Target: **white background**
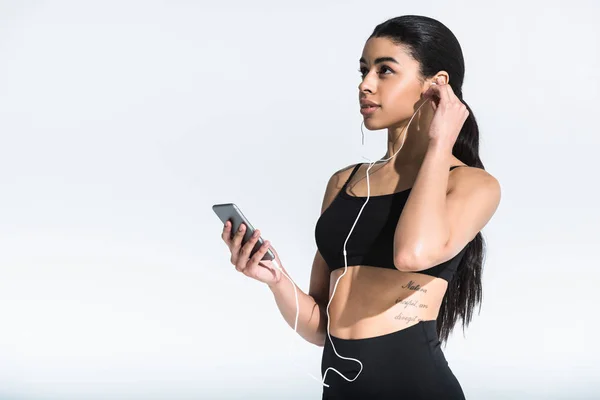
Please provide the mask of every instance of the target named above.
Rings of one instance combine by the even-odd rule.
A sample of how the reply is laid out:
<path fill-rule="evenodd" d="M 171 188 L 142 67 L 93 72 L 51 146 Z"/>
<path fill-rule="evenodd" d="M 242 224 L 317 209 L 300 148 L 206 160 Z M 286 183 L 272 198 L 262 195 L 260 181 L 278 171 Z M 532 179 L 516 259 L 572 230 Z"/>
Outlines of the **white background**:
<path fill-rule="evenodd" d="M 486 169 L 502 183 L 502 202 L 483 233 L 488 245 L 484 269 L 484 303 L 463 337 L 459 326 L 443 351 L 469 399 L 590 399 L 600 397 L 597 304 L 599 277 L 597 228 L 600 224 L 598 179 L 599 5 L 592 0 L 560 2 L 449 2 L 347 1 L 271 2 L 101 1 L 0 1 L 0 399 L 320 399 L 321 385 L 307 374 L 319 375 L 322 349 L 302 340 L 285 324 L 267 287 L 235 271 L 220 236 L 222 225 L 210 206 L 234 201 L 278 251 L 287 270 L 305 292 L 316 247 L 313 234 L 327 180 L 338 169 L 385 153 L 386 131 L 368 132 L 362 147 L 358 107 L 359 61 L 364 43 L 377 24 L 401 14 L 424 14 L 445 23 L 459 39 L 467 63 L 463 94 L 480 124 L 480 154 Z"/>

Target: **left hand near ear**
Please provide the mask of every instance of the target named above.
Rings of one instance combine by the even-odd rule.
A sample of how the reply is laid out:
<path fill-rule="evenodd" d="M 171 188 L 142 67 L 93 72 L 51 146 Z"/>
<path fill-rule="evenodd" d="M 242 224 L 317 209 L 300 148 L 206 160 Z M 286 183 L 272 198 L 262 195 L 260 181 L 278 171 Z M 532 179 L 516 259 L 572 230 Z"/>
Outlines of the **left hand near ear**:
<path fill-rule="evenodd" d="M 424 95 L 432 104 L 434 115 L 429 130 L 429 136 L 430 142 L 435 142 L 452 148 L 469 114 L 468 109 L 455 94 L 449 84 L 439 84 L 435 85 L 431 85 Z"/>

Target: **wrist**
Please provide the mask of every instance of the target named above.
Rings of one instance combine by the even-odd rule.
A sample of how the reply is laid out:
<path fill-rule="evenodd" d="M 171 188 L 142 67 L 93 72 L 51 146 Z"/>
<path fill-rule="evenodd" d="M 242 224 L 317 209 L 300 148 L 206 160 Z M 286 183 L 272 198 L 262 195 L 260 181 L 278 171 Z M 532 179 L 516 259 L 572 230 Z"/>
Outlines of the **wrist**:
<path fill-rule="evenodd" d="M 452 155 L 453 144 L 442 140 L 437 139 L 435 140 L 430 140 L 428 147 L 427 152 L 434 155 L 436 157 L 446 158 L 450 159 Z"/>
<path fill-rule="evenodd" d="M 281 286 L 282 276 L 281 274 L 279 278 L 276 282 L 270 283 L 267 284 L 267 285 L 272 292 L 275 292 L 279 290 Z"/>

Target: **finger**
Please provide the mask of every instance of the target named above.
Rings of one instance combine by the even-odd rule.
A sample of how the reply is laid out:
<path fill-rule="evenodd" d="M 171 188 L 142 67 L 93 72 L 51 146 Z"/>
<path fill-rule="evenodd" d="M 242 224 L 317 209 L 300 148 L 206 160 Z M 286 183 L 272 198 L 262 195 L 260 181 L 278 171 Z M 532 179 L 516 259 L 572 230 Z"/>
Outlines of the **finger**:
<path fill-rule="evenodd" d="M 249 271 L 259 263 L 264 255 L 268 249 L 268 244 L 266 240 L 259 248 L 256 253 L 255 253 L 249 258 L 246 256 L 241 256 L 247 261 L 240 266 L 239 271 L 245 273 L 245 271 Z"/>
<path fill-rule="evenodd" d="M 454 102 L 457 98 L 449 84 L 442 83 L 442 84 L 431 85 L 429 89 L 431 89 L 432 96 L 440 99 L 437 103 L 437 106 L 448 104 Z"/>
<path fill-rule="evenodd" d="M 425 97 L 429 99 L 430 100 L 434 110 L 436 110 L 441 100 L 442 95 L 441 92 L 439 85 L 431 85 L 425 93 Z"/>
<path fill-rule="evenodd" d="M 444 86 L 446 94 L 446 97 L 449 103 L 454 103 L 460 100 L 458 98 L 452 89 L 451 85 L 447 84 L 444 85 Z"/>
<path fill-rule="evenodd" d="M 462 102 L 455 93 L 451 85 L 447 84 L 443 84 L 442 86 L 443 86 L 445 93 L 445 98 L 447 99 L 448 103 L 455 104 L 461 103 L 462 105 Z"/>
<path fill-rule="evenodd" d="M 439 97 L 439 92 L 440 88 L 438 87 L 441 85 L 430 85 L 430 86 L 425 93 L 425 96 L 428 97 Z"/>
<path fill-rule="evenodd" d="M 270 245 L 270 243 L 267 239 L 260 247 L 258 251 L 253 255 L 251 259 L 252 263 L 256 263 L 260 262 L 268 250 Z"/>
<path fill-rule="evenodd" d="M 239 259 L 240 248 L 240 244 L 242 240 L 245 233 L 245 227 L 243 223 L 240 223 L 240 225 L 233 236 L 229 243 L 231 254 L 230 260 L 232 264 L 237 266 Z"/>
<path fill-rule="evenodd" d="M 248 241 L 243 245 L 240 251 L 240 255 L 241 255 L 246 258 L 248 258 L 251 251 L 260 237 L 260 233 L 259 229 L 255 229 L 252 235 Z"/>
<path fill-rule="evenodd" d="M 449 95 L 448 89 L 449 85 L 442 83 L 443 84 L 434 85 L 435 88 L 436 86 L 436 92 L 439 98 L 439 102 L 437 104 L 438 107 L 443 106 L 451 102 L 451 99 Z"/>
<path fill-rule="evenodd" d="M 237 271 L 242 271 L 247 265 L 250 255 L 251 251 L 254 247 L 256 242 L 260 236 L 260 232 L 257 228 L 253 233 L 253 234 L 247 242 L 240 249 L 236 263 L 235 262 Z"/>
<path fill-rule="evenodd" d="M 221 237 L 228 245 L 230 245 L 231 237 L 231 225 L 229 221 L 230 220 L 227 220 L 224 225 L 224 226 Z"/>
<path fill-rule="evenodd" d="M 265 241 L 261 246 L 257 252 L 251 257 L 242 272 L 246 274 L 252 270 L 252 268 L 258 265 L 268 250 L 270 246 L 270 241 Z M 271 270 L 275 269 L 266 264 L 261 264 Z"/>
<path fill-rule="evenodd" d="M 239 250 L 240 245 L 244 236 L 246 227 L 244 223 L 240 223 L 240 225 L 234 236 L 232 240 L 232 246 L 233 246 L 232 250 L 235 249 Z"/>
<path fill-rule="evenodd" d="M 247 266 L 249 259 L 246 257 L 244 257 L 240 254 L 238 254 L 236 258 L 236 260 L 234 264 L 235 265 L 235 269 L 239 272 L 242 272 Z"/>

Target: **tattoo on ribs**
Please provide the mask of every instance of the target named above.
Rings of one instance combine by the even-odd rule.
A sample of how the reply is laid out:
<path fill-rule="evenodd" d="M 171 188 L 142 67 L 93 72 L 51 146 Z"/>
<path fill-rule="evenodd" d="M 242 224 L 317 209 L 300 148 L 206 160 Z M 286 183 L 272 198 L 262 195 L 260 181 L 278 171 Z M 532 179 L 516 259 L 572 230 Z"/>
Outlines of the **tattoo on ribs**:
<path fill-rule="evenodd" d="M 395 304 L 399 303 L 404 305 L 404 310 L 408 307 L 412 307 L 421 309 L 425 309 L 428 308 L 428 305 L 423 303 L 419 303 L 419 300 L 407 299 L 398 298 L 397 300 L 396 298 Z"/>
<path fill-rule="evenodd" d="M 401 313 L 393 318 L 400 320 L 405 320 L 407 325 L 411 322 L 415 321 L 419 322 L 423 320 L 417 316 L 406 316 Z"/>
<path fill-rule="evenodd" d="M 404 286 L 401 287 L 403 288 L 407 288 L 410 290 L 419 291 L 425 293 L 427 293 L 427 289 L 423 288 L 418 284 L 411 280 Z"/>
<path fill-rule="evenodd" d="M 402 298 L 398 298 L 395 300 L 395 304 L 403 304 L 403 311 L 410 307 L 412 309 L 428 309 L 428 305 L 424 303 L 420 303 L 419 299 Z M 411 280 L 406 285 L 401 287 L 403 288 L 419 292 L 427 293 L 427 289 L 423 288 L 418 284 Z M 407 325 L 411 322 L 423 320 L 417 316 L 404 315 L 402 312 L 394 317 L 397 320 L 405 320 Z"/>

